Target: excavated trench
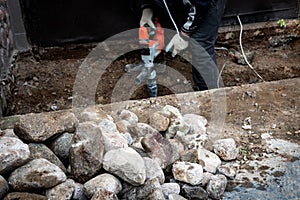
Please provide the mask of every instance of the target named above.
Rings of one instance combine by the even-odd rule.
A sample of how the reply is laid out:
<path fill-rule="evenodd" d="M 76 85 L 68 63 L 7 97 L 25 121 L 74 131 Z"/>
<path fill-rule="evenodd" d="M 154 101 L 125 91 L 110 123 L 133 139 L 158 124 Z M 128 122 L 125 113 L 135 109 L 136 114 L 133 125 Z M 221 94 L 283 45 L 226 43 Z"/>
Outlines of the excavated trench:
<path fill-rule="evenodd" d="M 6 84 L 5 89 L 8 105 L 7 115 L 23 114 L 33 112 L 41 112 L 66 109 L 71 108 L 74 83 L 80 67 L 97 45 L 98 44 L 84 44 L 80 45 L 68 45 L 61 47 L 45 48 L 37 47 L 33 47 L 31 51 L 20 53 L 17 57 L 11 75 L 11 81 Z M 251 52 L 254 55 L 251 63 L 254 69 L 262 76 L 265 81 L 272 81 L 300 77 L 299 66 L 299 24 L 299 20 L 287 21 L 287 28 L 282 28 L 275 22 L 245 25 L 244 29 L 242 42 L 245 53 Z M 258 83 L 262 80 L 248 66 L 238 63 L 241 59 L 233 52 L 240 52 L 239 37 L 240 26 L 234 27 L 222 27 L 217 42 L 217 47 L 224 47 L 228 49 L 230 54 L 227 58 L 226 51 L 216 50 L 219 71 L 221 70 L 223 63 L 228 60 L 224 69 L 221 75 L 225 86 L 237 86 L 248 84 Z M 140 55 L 138 51 L 133 51 L 121 55 L 106 67 L 101 77 L 95 84 L 97 84 L 97 88 L 95 92 L 95 102 L 99 104 L 107 104 L 113 102 L 112 94 L 117 85 L 118 81 L 125 75 L 125 65 L 129 63 L 135 63 L 140 61 Z M 188 92 L 193 90 L 193 83 L 191 75 L 191 64 L 180 56 L 172 58 L 170 54 L 165 54 L 163 61 L 165 65 L 173 69 L 183 77 L 174 82 L 173 88 L 177 88 L 177 93 Z M 125 95 L 125 100 L 129 99 L 139 99 L 148 98 L 148 94 L 145 86 L 139 86 L 129 98 Z M 159 85 L 158 95 L 161 96 L 172 94 L 172 87 L 166 87 L 163 85 Z M 121 49 L 129 44 L 120 43 L 117 48 Z M 129 46 L 136 46 L 136 41 L 132 41 Z M 134 77 L 131 77 L 132 81 L 127 84 L 134 82 Z"/>

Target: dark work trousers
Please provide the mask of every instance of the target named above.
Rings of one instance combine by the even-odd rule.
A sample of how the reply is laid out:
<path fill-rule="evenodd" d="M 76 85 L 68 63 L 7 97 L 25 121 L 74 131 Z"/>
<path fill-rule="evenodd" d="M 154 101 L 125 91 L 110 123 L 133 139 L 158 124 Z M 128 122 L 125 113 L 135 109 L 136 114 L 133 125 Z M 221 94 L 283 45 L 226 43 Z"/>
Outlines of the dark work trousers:
<path fill-rule="evenodd" d="M 193 75 L 193 79 L 195 83 L 199 90 L 205 90 L 210 89 L 217 88 L 218 82 L 217 84 L 219 73 L 216 62 L 216 58 L 214 48 L 219 26 L 223 15 L 226 3 L 226 0 L 213 0 L 211 5 L 205 18 L 202 19 L 200 24 L 197 30 L 191 35 L 190 46 L 192 53 L 192 62 L 193 66 L 192 71 Z"/>
<path fill-rule="evenodd" d="M 216 58 L 214 50 L 215 43 L 217 36 L 219 27 L 225 8 L 226 0 L 213 0 L 210 7 L 208 9 L 207 15 L 201 20 L 197 30 L 191 34 L 191 38 L 189 43 L 189 47 L 192 53 L 192 74 L 194 82 L 198 90 L 205 90 L 210 89 L 217 88 L 218 84 L 217 82 L 219 73 L 216 63 Z M 174 29 L 173 25 L 162 0 L 153 0 L 154 4 L 153 7 L 154 17 L 158 18 L 163 28 L 167 28 Z M 181 0 L 173 0 L 175 1 L 165 0 L 168 4 L 173 17 L 179 29 L 180 29 L 181 25 L 185 22 L 187 10 L 185 11 Z"/>

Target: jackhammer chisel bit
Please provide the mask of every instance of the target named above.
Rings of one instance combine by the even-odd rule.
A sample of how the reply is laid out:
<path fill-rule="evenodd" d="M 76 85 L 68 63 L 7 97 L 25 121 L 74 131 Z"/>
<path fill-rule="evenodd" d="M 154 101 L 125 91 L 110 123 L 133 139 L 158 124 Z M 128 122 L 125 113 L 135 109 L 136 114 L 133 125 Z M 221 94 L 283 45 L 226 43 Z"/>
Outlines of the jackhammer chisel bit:
<path fill-rule="evenodd" d="M 135 72 L 140 71 L 135 80 L 135 84 L 140 85 L 146 80 L 148 91 L 150 97 L 157 97 L 158 93 L 156 77 L 156 71 L 154 68 L 154 60 L 160 53 L 165 44 L 164 43 L 164 31 L 157 20 L 155 21 L 156 29 L 151 31 L 149 27 L 139 27 L 139 43 L 141 47 L 141 57 L 142 63 L 132 64 L 128 64 L 124 67 L 126 72 Z M 150 38 L 151 35 L 151 40 Z"/>

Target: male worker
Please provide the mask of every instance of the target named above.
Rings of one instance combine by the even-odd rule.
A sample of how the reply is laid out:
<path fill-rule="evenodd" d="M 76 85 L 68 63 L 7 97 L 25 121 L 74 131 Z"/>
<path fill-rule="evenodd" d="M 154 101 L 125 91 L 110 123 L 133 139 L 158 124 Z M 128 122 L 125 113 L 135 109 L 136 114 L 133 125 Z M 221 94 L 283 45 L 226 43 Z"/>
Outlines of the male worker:
<path fill-rule="evenodd" d="M 164 28 L 166 24 L 170 24 L 174 25 L 180 34 L 175 34 L 167 46 L 166 51 L 172 50 L 172 55 L 174 56 L 182 50 L 187 48 L 189 43 L 190 45 L 192 53 L 192 62 L 193 66 L 192 71 L 193 78 L 198 90 L 205 90 L 215 88 L 217 87 L 218 71 L 216 64 L 216 59 L 214 51 L 214 47 L 217 36 L 219 25 L 225 8 L 226 0 L 140 0 L 142 13 L 140 21 L 140 26 L 144 26 L 147 25 L 153 28 L 156 28 L 152 21 L 154 16 L 156 16 Z"/>

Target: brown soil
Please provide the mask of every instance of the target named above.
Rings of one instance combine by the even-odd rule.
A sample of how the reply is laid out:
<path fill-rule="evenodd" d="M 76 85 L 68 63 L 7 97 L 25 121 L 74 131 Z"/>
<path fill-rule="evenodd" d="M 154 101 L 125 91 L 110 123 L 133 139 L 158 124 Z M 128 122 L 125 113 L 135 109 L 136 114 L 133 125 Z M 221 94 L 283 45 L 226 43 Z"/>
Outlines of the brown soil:
<path fill-rule="evenodd" d="M 8 108 L 7 115 L 23 114 L 33 112 L 41 112 L 66 109 L 71 107 L 73 86 L 76 74 L 80 65 L 95 46 L 97 44 L 83 44 L 79 45 L 66 45 L 62 47 L 47 48 L 33 47 L 31 51 L 20 53 L 17 57 L 14 68 L 11 75 L 13 81 L 6 84 L 5 91 L 8 98 Z M 259 74 L 267 81 L 286 79 L 300 76 L 300 59 L 299 20 L 291 20 L 286 28 L 282 28 L 277 26 L 263 27 L 245 30 L 243 34 L 243 45 L 246 52 L 250 51 L 255 53 L 252 65 Z M 97 103 L 106 104 L 111 102 L 111 94 L 115 85 L 118 80 L 124 73 L 124 66 L 128 63 L 133 63 L 139 60 L 139 54 L 135 52 L 131 52 L 114 61 L 104 74 L 99 82 L 96 97 Z M 250 68 L 245 65 L 238 64 L 230 57 L 222 74 L 223 81 L 226 86 L 233 86 L 256 83 L 261 81 Z M 228 32 L 220 32 L 216 46 L 228 48 L 230 52 L 234 50 L 240 51 L 238 38 L 239 30 Z M 172 58 L 169 54 L 165 54 L 165 58 L 167 66 L 171 66 L 192 82 L 191 73 L 191 67 L 189 63 L 185 62 L 179 57 Z M 147 98 L 148 94 L 145 86 L 141 86 L 132 96 L 131 99 L 138 99 Z M 273 36 L 283 36 L 284 42 L 275 47 L 270 46 L 269 38 Z M 216 51 L 218 64 L 220 69 L 226 58 L 225 51 Z M 166 87 L 159 85 L 159 96 L 171 94 L 171 91 Z"/>

